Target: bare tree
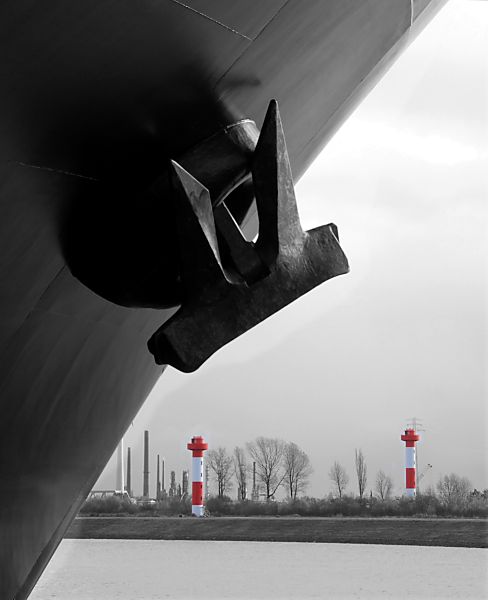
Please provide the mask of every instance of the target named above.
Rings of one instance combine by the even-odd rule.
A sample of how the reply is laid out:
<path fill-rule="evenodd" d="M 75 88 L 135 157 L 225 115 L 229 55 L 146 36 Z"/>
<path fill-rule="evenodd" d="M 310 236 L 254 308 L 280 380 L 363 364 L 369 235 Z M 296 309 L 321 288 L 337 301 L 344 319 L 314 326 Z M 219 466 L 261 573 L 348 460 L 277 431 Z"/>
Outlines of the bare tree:
<path fill-rule="evenodd" d="M 214 450 L 210 450 L 207 455 L 208 464 L 214 473 L 214 478 L 217 484 L 218 492 L 218 497 L 222 498 L 231 487 L 232 463 L 233 465 L 232 457 L 228 456 L 226 448 L 220 447 Z"/>
<path fill-rule="evenodd" d="M 340 499 L 341 499 L 349 481 L 349 478 L 343 466 L 337 461 L 335 461 L 329 472 L 329 478 L 332 480 L 336 487 L 336 489 Z"/>
<path fill-rule="evenodd" d="M 363 453 L 361 449 L 355 449 L 355 466 L 358 484 L 359 495 L 360 501 L 362 501 L 366 486 L 367 482 L 367 467 Z"/>
<path fill-rule="evenodd" d="M 471 487 L 471 482 L 465 477 L 461 477 L 453 473 L 441 477 L 437 485 L 437 489 L 441 502 L 448 507 L 463 506 L 467 501 Z"/>
<path fill-rule="evenodd" d="M 284 465 L 286 485 L 290 499 L 295 500 L 298 493 L 304 491 L 308 484 L 308 478 L 313 471 L 308 455 L 294 443 L 290 442 L 285 445 L 284 454 Z"/>
<path fill-rule="evenodd" d="M 235 446 L 233 456 L 233 460 L 234 472 L 237 483 L 238 491 L 238 499 L 242 501 L 242 500 L 246 500 L 247 494 L 247 467 L 245 454 L 244 449 Z"/>
<path fill-rule="evenodd" d="M 283 456 L 285 443 L 278 439 L 258 437 L 255 441 L 247 444 L 248 452 L 252 459 L 256 464 L 257 476 L 264 485 L 266 492 L 266 500 L 270 501 L 283 481 L 285 476 L 283 465 Z"/>
<path fill-rule="evenodd" d="M 379 498 L 383 501 L 387 500 L 390 498 L 393 486 L 392 480 L 390 476 L 385 474 L 381 469 L 377 474 L 376 479 L 375 486 L 375 490 Z"/>

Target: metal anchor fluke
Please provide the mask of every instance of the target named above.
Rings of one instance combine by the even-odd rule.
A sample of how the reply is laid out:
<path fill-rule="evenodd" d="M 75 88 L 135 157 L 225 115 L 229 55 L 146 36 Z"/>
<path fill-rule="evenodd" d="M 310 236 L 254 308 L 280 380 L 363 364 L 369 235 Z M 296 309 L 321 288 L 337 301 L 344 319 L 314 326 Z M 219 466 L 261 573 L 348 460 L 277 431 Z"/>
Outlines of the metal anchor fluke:
<path fill-rule="evenodd" d="M 178 312 L 153 334 L 147 345 L 158 364 L 169 364 L 184 372 L 192 372 L 220 348 L 329 278 L 349 272 L 347 260 L 339 244 L 336 225 L 330 224 L 305 232 L 300 225 L 288 155 L 277 103 L 271 101 L 253 156 L 251 170 L 259 221 L 259 235 L 255 244 L 245 240 L 238 226 L 223 204 L 215 209 L 215 219 L 209 191 L 179 165 L 172 162 L 172 176 L 181 260 L 182 304 Z M 215 225 L 228 246 L 232 265 L 222 264 Z"/>

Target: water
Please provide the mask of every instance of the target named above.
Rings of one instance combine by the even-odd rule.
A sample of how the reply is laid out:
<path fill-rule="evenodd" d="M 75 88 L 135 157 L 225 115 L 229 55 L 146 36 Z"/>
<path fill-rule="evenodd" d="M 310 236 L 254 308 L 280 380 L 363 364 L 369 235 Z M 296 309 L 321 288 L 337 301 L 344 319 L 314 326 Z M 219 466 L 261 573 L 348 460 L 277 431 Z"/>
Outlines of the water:
<path fill-rule="evenodd" d="M 488 549 L 376 545 L 194 541 L 85 540 L 64 540 L 31 596 L 31 600 L 90 600 L 217 599 L 322 599 L 326 598 L 353 599 L 397 598 L 402 599 L 467 599 L 488 597 Z"/>

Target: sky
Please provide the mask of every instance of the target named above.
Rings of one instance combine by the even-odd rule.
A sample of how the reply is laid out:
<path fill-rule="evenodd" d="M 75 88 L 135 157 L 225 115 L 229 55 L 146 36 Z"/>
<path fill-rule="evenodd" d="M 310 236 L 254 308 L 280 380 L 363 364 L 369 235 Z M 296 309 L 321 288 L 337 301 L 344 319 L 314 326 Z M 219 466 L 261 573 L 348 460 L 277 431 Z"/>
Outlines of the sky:
<path fill-rule="evenodd" d="M 380 468 L 393 478 L 395 494 L 402 493 L 404 476 L 404 447 L 399 438 L 410 417 L 420 418 L 425 429 L 418 447 L 419 471 L 432 464 L 421 485 L 435 485 L 441 475 L 453 472 L 469 478 L 475 488 L 488 488 L 487 444 L 488 356 L 488 3 L 451 0 L 409 47 L 328 144 L 296 186 L 300 216 L 305 229 L 331 222 L 338 224 L 341 244 L 350 262 L 351 273 L 326 282 L 219 351 L 194 374 L 184 374 L 168 367 L 125 435 L 125 446 L 132 447 L 132 481 L 135 494 L 142 494 L 143 430 L 150 430 L 151 473 L 150 490 L 155 493 L 156 453 L 165 458 L 166 473 L 190 468 L 190 454 L 185 445 L 193 435 L 204 435 L 212 448 L 241 446 L 261 435 L 296 442 L 310 457 L 314 470 L 307 493 L 320 498 L 334 490 L 327 473 L 335 459 L 344 465 L 350 477 L 349 491 L 355 491 L 354 450 L 361 447 L 367 461 L 369 491 Z M 113 456 L 94 489 L 114 489 L 115 461 Z"/>

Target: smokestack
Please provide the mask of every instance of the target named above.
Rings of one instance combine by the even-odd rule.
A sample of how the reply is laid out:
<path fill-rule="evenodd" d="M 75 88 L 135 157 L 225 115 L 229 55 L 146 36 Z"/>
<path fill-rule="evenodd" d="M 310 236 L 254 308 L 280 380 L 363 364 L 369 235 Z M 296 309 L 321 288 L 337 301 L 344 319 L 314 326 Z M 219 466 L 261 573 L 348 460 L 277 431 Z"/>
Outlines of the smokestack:
<path fill-rule="evenodd" d="M 143 497 L 148 499 L 149 495 L 149 431 L 145 429 L 144 434 L 144 459 L 143 482 Z"/>
<path fill-rule="evenodd" d="M 158 502 L 161 498 L 161 493 L 160 472 L 160 457 L 158 453 L 157 458 L 157 472 L 156 493 L 156 499 Z"/>
<path fill-rule="evenodd" d="M 123 494 L 124 490 L 124 479 L 123 456 L 124 453 L 123 448 L 124 448 L 123 437 L 119 443 L 117 447 L 117 456 L 116 473 L 115 492 L 118 493 Z"/>
<path fill-rule="evenodd" d="M 165 497 L 166 496 L 165 483 L 165 461 L 163 458 L 161 462 L 162 469 L 161 486 L 162 492 L 162 496 Z"/>
<path fill-rule="evenodd" d="M 129 496 L 132 497 L 131 482 L 131 449 L 129 446 L 127 449 L 127 463 L 126 484 L 126 490 Z"/>

